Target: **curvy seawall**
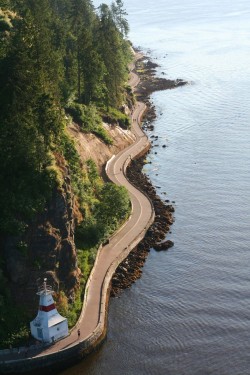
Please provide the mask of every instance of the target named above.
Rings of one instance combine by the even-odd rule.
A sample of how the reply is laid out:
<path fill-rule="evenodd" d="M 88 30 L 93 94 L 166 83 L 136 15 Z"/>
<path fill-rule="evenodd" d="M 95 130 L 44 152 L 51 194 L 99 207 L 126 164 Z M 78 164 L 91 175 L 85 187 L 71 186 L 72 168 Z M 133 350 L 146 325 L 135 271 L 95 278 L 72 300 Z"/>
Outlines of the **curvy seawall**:
<path fill-rule="evenodd" d="M 49 347 L 35 346 L 28 349 L 24 348 L 0 351 L 0 373 L 36 373 L 53 370 L 60 369 L 81 359 L 97 348 L 104 340 L 106 336 L 109 298 L 111 281 L 117 267 L 128 255 L 144 237 L 147 230 L 154 220 L 154 210 L 152 204 L 145 194 L 134 187 L 126 178 L 126 168 L 132 160 L 144 154 L 151 147 L 148 139 L 140 127 L 141 118 L 146 108 L 145 104 L 137 102 L 132 115 L 132 130 L 136 137 L 135 143 L 131 145 L 117 155 L 112 157 L 106 165 L 106 173 L 109 180 L 128 189 L 132 205 L 132 213 L 128 220 L 110 239 L 109 243 L 105 246 L 100 248 L 93 268 L 86 287 L 84 302 L 80 318 L 68 337 Z M 133 89 L 139 82 L 139 77 L 131 71 L 130 84 Z M 79 328 L 81 333 L 79 339 L 77 333 Z"/>

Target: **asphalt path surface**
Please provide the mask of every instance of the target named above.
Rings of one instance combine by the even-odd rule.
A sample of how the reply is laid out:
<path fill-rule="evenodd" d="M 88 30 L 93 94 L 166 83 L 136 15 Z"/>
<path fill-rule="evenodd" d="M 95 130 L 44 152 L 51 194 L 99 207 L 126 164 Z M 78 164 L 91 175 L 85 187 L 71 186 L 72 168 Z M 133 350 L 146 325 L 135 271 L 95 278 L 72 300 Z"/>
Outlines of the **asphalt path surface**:
<path fill-rule="evenodd" d="M 147 147 L 149 143 L 147 137 L 142 131 L 139 124 L 143 113 L 146 107 L 143 103 L 137 102 L 132 115 L 132 130 L 136 137 L 137 141 L 115 156 L 113 156 L 107 164 L 106 171 L 109 179 L 118 185 L 125 186 L 129 193 L 132 205 L 132 210 L 130 218 L 110 240 L 109 243 L 100 250 L 88 284 L 86 295 L 81 316 L 77 324 L 72 330 L 69 336 L 44 349 L 23 351 L 23 352 L 6 356 L 5 360 L 12 359 L 20 359 L 26 357 L 42 356 L 56 352 L 72 346 L 90 337 L 97 327 L 100 320 L 100 313 L 102 309 L 102 290 L 105 277 L 112 263 L 116 261 L 118 256 L 120 256 L 129 245 L 138 243 L 140 235 L 145 233 L 146 228 L 152 219 L 153 211 L 151 203 L 146 196 L 129 183 L 125 176 L 126 167 L 132 159 Z M 131 71 L 129 83 L 133 90 L 139 82 L 139 77 Z M 80 328 L 80 339 L 77 332 Z"/>

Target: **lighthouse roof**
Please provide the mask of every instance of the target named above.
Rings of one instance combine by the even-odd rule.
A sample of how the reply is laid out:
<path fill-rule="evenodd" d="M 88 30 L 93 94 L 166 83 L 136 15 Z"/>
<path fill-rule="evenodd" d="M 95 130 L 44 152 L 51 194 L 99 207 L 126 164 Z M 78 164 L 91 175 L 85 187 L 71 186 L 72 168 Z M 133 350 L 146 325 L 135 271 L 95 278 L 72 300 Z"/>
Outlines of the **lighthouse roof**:
<path fill-rule="evenodd" d="M 53 289 L 52 288 L 52 287 L 47 284 L 47 278 L 44 278 L 44 281 L 40 287 L 38 287 L 38 291 L 37 294 L 41 296 L 42 295 L 50 295 L 54 293 Z"/>
<path fill-rule="evenodd" d="M 67 319 L 63 317 L 59 314 L 57 314 L 51 317 L 50 318 L 48 322 L 48 327 L 51 327 L 56 325 L 66 320 L 67 320 Z"/>

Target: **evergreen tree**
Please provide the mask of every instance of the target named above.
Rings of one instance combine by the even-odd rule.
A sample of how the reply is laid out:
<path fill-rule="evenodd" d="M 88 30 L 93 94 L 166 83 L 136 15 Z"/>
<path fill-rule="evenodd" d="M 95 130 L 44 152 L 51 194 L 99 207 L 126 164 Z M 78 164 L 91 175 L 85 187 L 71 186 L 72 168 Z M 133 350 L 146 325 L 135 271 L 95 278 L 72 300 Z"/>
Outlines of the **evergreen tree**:
<path fill-rule="evenodd" d="M 121 0 L 117 0 L 114 2 L 112 2 L 111 7 L 113 17 L 118 28 L 119 29 L 123 36 L 127 36 L 129 31 L 129 27 L 128 22 L 125 17 L 127 14 L 123 7 L 124 7 L 123 1 Z"/>
<path fill-rule="evenodd" d="M 0 178 L 0 203 L 3 214 L 0 230 L 7 230 L 15 220 L 24 221 L 40 209 L 48 198 L 55 179 L 48 171 L 51 161 L 50 152 L 58 142 L 63 128 L 63 108 L 71 99 L 89 106 L 89 112 L 96 111 L 96 106 L 117 107 L 122 103 L 124 90 L 123 85 L 127 78 L 127 65 L 129 58 L 129 47 L 123 36 L 127 31 L 125 16 L 122 0 L 118 0 L 110 7 L 104 4 L 100 5 L 99 12 L 95 13 L 92 2 L 87 0 L 0 0 L 0 112 L 0 159 L 2 171 Z M 105 138 L 100 124 L 97 132 Z M 96 127 L 86 126 L 96 132 Z"/>
<path fill-rule="evenodd" d="M 51 79 L 55 71 L 54 67 L 46 69 L 49 62 L 49 54 L 51 50 L 47 30 L 42 25 L 38 27 L 31 11 L 32 7 L 27 10 L 22 7 L 22 21 L 16 26 L 16 30 L 11 37 L 11 47 L 8 52 L 0 61 L 0 101 L 1 105 L 0 118 L 0 160 L 1 164 L 0 187 L 0 202 L 2 214 L 0 225 L 0 231 L 15 231 L 19 227 L 13 224 L 24 221 L 32 216 L 36 211 L 41 209 L 48 198 L 51 187 L 54 183 L 50 178 L 47 167 L 50 163 L 49 152 L 49 147 L 52 141 L 59 133 L 61 125 L 61 115 L 57 108 L 55 99 L 52 95 L 56 92 L 55 85 Z M 32 5 L 36 6 L 34 0 Z"/>
<path fill-rule="evenodd" d="M 57 173 L 59 168 L 54 167 L 55 155 L 64 160 L 69 166 L 73 191 L 78 199 L 80 208 L 85 216 L 80 228 L 84 238 L 90 236 L 94 246 L 115 229 L 125 217 L 129 209 L 129 199 L 125 189 L 110 184 L 103 186 L 92 163 L 86 163 L 85 172 L 73 143 L 66 134 L 64 121 L 66 108 L 71 110 L 78 115 L 79 123 L 82 131 L 96 134 L 109 145 L 113 142 L 105 132 L 100 114 L 104 112 L 104 106 L 118 108 L 124 98 L 124 85 L 127 79 L 127 67 L 130 57 L 128 42 L 124 39 L 128 31 L 128 26 L 122 0 L 116 0 L 110 7 L 103 4 L 96 13 L 91 0 L 0 0 L 0 187 L 0 235 L 1 245 L 8 234 L 22 235 L 31 223 L 36 214 L 41 212 L 49 201 L 55 188 L 61 186 Z M 6 319 L 8 312 L 11 311 L 2 262 L 3 252 L 0 246 L 0 305 L 1 309 L 0 344 L 8 342 L 2 340 L 3 334 L 7 335 L 13 325 L 15 314 Z M 116 117 L 119 111 L 112 109 Z"/>
<path fill-rule="evenodd" d="M 128 70 L 127 66 L 130 56 L 128 43 L 123 38 L 121 33 L 117 28 L 113 11 L 105 4 L 101 4 L 99 8 L 99 23 L 97 33 L 96 32 L 97 38 L 96 43 L 98 46 L 98 50 L 104 62 L 107 72 L 105 76 L 105 82 L 107 87 L 106 98 L 106 103 L 107 108 L 110 106 L 118 107 L 121 103 L 123 98 L 123 85 L 127 78 L 128 74 Z"/>

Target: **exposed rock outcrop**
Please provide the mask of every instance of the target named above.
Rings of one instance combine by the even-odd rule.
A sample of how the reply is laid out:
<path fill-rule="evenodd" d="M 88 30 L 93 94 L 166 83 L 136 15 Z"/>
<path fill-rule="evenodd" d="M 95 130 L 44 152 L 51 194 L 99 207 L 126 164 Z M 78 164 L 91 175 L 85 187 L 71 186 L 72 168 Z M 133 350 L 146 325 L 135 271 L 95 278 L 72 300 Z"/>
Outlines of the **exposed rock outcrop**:
<path fill-rule="evenodd" d="M 24 238 L 8 238 L 5 244 L 5 262 L 9 277 L 10 285 L 13 297 L 16 302 L 24 304 L 29 308 L 32 308 L 33 304 L 37 304 L 35 293 L 39 279 L 46 276 L 48 279 L 48 283 L 53 285 L 56 291 L 62 282 L 69 297 L 79 285 L 80 271 L 77 266 L 76 251 L 74 241 L 74 235 L 75 223 L 79 218 L 80 214 L 71 187 L 69 170 L 64 165 L 64 182 L 60 190 L 55 190 L 52 198 L 42 214 L 38 215 L 31 224 L 26 233 Z M 72 273 L 76 276 L 72 279 Z"/>
<path fill-rule="evenodd" d="M 69 134 L 74 138 L 77 150 L 82 160 L 86 160 L 91 158 L 96 164 L 101 174 L 103 171 L 103 167 L 108 160 L 115 154 L 134 142 L 135 137 L 130 130 L 125 130 L 118 126 L 114 125 L 104 124 L 104 126 L 109 135 L 114 141 L 113 145 L 107 145 L 99 139 L 99 138 L 92 134 L 85 134 L 80 131 L 80 127 L 73 123 L 68 127 Z"/>

